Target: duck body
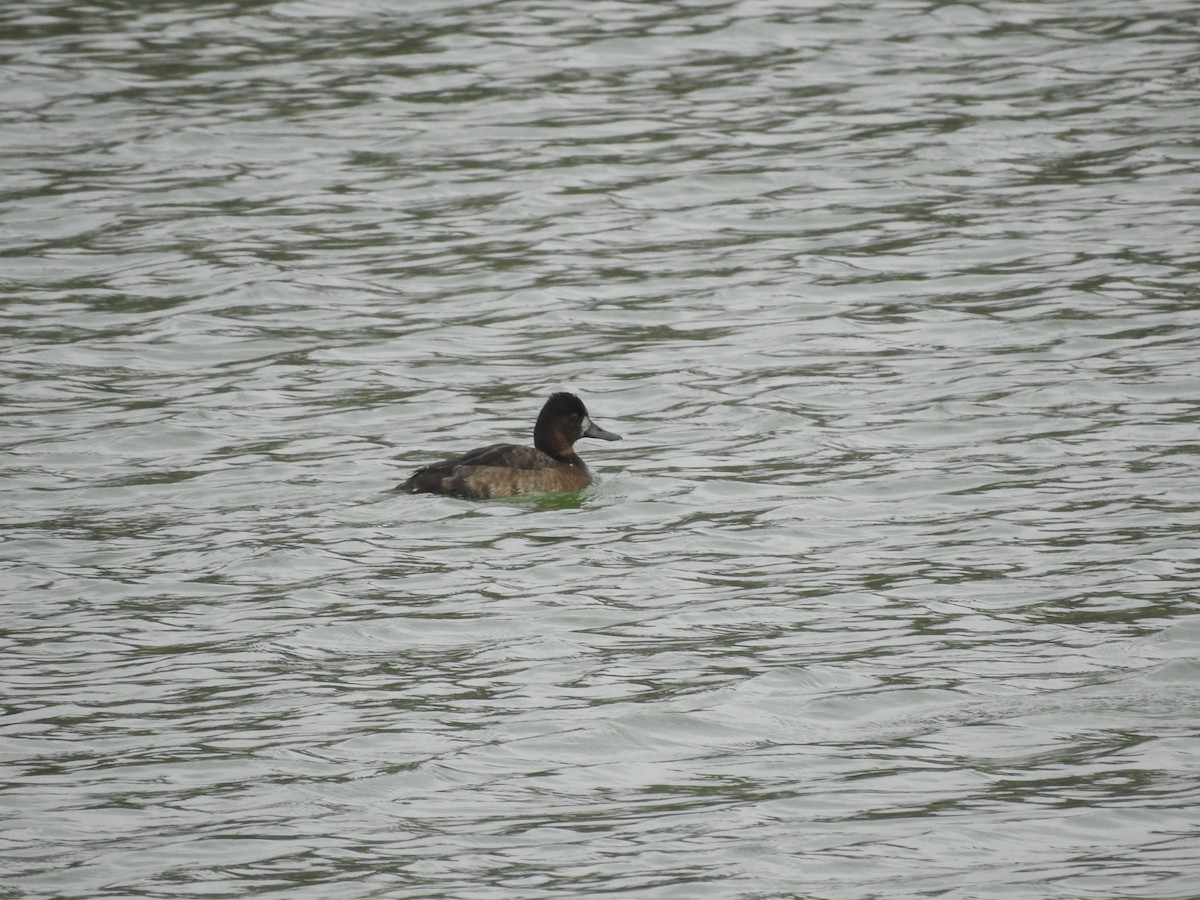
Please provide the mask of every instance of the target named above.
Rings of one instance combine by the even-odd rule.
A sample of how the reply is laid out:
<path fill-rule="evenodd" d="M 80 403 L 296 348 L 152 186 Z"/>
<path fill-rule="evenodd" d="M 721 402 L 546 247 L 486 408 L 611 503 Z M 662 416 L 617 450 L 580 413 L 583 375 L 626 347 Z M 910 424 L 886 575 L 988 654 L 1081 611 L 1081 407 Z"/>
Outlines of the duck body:
<path fill-rule="evenodd" d="M 581 400 L 573 394 L 563 392 L 551 395 L 539 414 L 534 430 L 534 447 L 511 444 L 495 444 L 472 450 L 458 457 L 429 465 L 419 469 L 393 491 L 403 493 L 429 493 L 472 499 L 489 499 L 517 496 L 523 494 L 577 491 L 587 486 L 593 479 L 588 467 L 574 451 L 574 442 L 584 437 L 613 441 L 621 438 L 594 424 Z"/>

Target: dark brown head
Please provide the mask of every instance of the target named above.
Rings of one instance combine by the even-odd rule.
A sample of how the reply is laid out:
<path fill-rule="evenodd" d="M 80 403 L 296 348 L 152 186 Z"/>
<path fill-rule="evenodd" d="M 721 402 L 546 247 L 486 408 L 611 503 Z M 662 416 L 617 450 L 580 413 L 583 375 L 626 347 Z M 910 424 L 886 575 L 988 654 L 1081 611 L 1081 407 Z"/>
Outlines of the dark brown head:
<path fill-rule="evenodd" d="M 611 441 L 620 440 L 620 436 L 607 431 L 592 423 L 583 402 L 574 394 L 561 392 L 551 395 L 542 409 L 535 424 L 534 433 L 534 443 L 536 448 L 549 455 L 560 459 L 572 456 L 574 443 L 581 438 L 586 437 Z"/>

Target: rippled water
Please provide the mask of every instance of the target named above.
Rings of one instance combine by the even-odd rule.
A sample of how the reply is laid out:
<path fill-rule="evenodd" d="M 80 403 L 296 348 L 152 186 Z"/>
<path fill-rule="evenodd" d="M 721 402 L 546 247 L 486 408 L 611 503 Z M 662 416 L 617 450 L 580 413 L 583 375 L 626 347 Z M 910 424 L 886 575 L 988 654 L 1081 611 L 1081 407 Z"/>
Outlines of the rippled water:
<path fill-rule="evenodd" d="M 1192 2 L 1012 3 L 556 2 L 11 3 L 0 16 L 3 526 L 0 646 L 0 897 L 525 898 L 1195 897 L 1200 879 L 1200 513 L 1200 121 L 1200 14 Z M 584 494 L 555 500 L 482 503 L 381 493 L 423 461 L 498 440 L 525 440 L 544 396 L 575 389 L 622 444 L 580 444 L 598 479 Z"/>

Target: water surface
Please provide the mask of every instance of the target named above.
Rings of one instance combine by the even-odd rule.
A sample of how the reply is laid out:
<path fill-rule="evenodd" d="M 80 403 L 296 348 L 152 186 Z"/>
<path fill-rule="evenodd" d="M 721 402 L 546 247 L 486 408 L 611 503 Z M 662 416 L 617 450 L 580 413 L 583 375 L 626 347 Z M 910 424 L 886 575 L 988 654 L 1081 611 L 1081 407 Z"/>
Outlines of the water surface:
<path fill-rule="evenodd" d="M 0 388 L 5 494 L 0 605 L 0 897 L 535 898 L 1193 897 L 1200 873 L 1199 702 L 1200 173 L 1200 17 L 1189 2 L 890 4 L 473 2 L 76 4 L 45 0 L 0 12 L 0 191 Z M 383 493 L 426 460 L 500 440 L 524 441 L 546 393 L 573 389 L 623 442 L 579 445 L 598 478 L 585 493 L 556 500 L 481 503 Z"/>

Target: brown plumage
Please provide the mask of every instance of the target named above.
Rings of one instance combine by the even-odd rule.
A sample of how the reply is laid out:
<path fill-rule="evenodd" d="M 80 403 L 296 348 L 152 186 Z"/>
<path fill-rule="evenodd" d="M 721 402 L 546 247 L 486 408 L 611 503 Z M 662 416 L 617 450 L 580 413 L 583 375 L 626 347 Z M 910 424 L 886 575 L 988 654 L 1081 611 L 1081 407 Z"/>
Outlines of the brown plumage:
<path fill-rule="evenodd" d="M 534 447 L 506 444 L 496 444 L 473 450 L 459 457 L 423 467 L 394 489 L 395 492 L 440 494 L 475 499 L 509 497 L 527 493 L 575 491 L 587 486 L 592 478 L 585 463 L 574 451 L 574 443 L 583 437 L 618 441 L 620 437 L 593 424 L 582 401 L 571 393 L 555 393 L 549 398 L 539 414 L 534 430 Z"/>

